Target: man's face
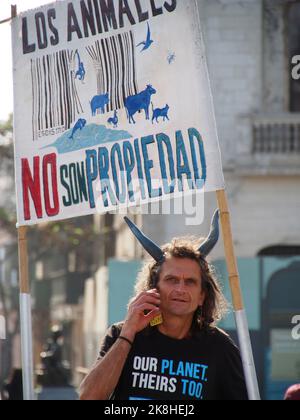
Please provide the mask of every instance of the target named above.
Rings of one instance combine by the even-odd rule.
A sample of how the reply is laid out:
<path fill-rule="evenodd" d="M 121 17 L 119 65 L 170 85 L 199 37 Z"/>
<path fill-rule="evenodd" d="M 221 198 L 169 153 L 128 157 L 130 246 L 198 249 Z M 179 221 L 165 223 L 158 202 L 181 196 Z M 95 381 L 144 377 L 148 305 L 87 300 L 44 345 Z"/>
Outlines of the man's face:
<path fill-rule="evenodd" d="M 160 308 L 163 313 L 168 313 L 173 315 L 182 316 L 192 315 L 196 310 L 198 306 L 202 306 L 205 298 L 205 294 L 202 290 L 201 271 L 199 264 L 195 261 L 187 258 L 169 258 L 163 265 L 160 275 L 157 289 L 159 290 L 161 302 Z"/>

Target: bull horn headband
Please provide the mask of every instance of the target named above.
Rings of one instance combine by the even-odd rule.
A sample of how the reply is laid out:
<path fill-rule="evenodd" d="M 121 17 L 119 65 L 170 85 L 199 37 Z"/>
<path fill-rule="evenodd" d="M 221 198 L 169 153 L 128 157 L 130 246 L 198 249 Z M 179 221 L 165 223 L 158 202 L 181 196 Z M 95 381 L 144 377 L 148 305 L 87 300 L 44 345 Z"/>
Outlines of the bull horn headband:
<path fill-rule="evenodd" d="M 162 249 L 142 232 L 131 220 L 126 217 L 124 219 L 134 235 L 141 244 L 146 251 L 154 258 L 154 260 L 160 263 L 165 259 L 165 255 Z M 213 249 L 217 243 L 219 238 L 219 210 L 216 210 L 212 219 L 210 232 L 208 236 L 201 245 L 198 250 L 204 258 L 208 256 Z"/>

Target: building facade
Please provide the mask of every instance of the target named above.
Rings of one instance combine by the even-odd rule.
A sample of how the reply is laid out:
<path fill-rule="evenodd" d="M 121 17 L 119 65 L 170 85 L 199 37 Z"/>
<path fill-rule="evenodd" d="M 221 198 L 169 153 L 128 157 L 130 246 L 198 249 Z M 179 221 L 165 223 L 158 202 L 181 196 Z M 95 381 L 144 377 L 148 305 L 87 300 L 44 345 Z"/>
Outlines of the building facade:
<path fill-rule="evenodd" d="M 299 262 L 300 248 L 299 212 L 300 208 L 300 82 L 292 79 L 292 57 L 300 53 L 300 1 L 278 0 L 198 0 L 213 95 L 227 191 L 231 213 L 234 240 L 248 316 L 259 379 L 263 397 L 267 399 L 280 399 L 287 385 L 300 379 L 299 367 L 300 342 L 291 338 L 293 315 L 300 314 L 300 301 L 292 296 L 299 296 L 300 272 Z M 110 225 L 115 237 L 115 259 L 108 262 L 107 283 L 107 315 L 106 320 L 108 324 L 122 318 L 126 312 L 126 300 L 124 294 L 117 291 L 116 284 L 126 284 L 126 299 L 132 294 L 134 280 L 139 266 L 135 261 L 141 261 L 142 250 L 132 237 L 120 216 L 115 216 Z M 212 213 L 217 206 L 215 193 L 207 193 L 203 204 L 205 217 L 204 223 L 191 226 L 186 225 L 186 215 L 145 214 L 131 217 L 152 238 L 161 245 L 175 236 L 188 234 L 202 236 L 207 234 Z M 212 256 L 229 298 L 230 294 L 228 286 L 223 245 L 221 240 Z M 234 320 L 232 315 L 222 324 L 236 338 Z M 125 261 L 131 260 L 131 275 L 123 274 Z"/>
<path fill-rule="evenodd" d="M 300 0 L 198 0 L 215 108 L 227 192 L 231 213 L 233 234 L 256 363 L 263 399 L 281 399 L 284 390 L 290 383 L 300 381 L 300 342 L 291 336 L 293 315 L 300 314 L 300 232 L 299 215 L 300 209 L 300 81 L 292 80 L 292 57 L 300 54 Z M 43 343 L 47 338 L 47 328 L 56 323 L 65 326 L 66 352 L 74 374 L 74 383 L 78 384 L 86 368 L 90 367 L 97 355 L 100 339 L 108 325 L 124 318 L 128 299 L 132 296 L 135 279 L 141 266 L 144 253 L 119 215 L 94 216 L 94 230 L 97 240 L 91 239 L 90 260 L 83 261 L 80 253 L 65 253 L 56 249 L 51 253 L 36 260 L 32 266 L 35 354 L 37 364 Z M 177 214 L 160 214 L 160 207 L 150 214 L 130 214 L 131 219 L 159 244 L 167 242 L 175 236 L 191 234 L 202 237 L 207 234 L 212 213 L 217 206 L 215 193 L 206 193 L 202 201 L 194 206 L 195 211 L 203 208 L 205 217 L 192 225 L 188 225 L 184 208 Z M 230 296 L 222 240 L 211 255 L 229 300 Z M 234 319 L 231 314 L 221 325 L 236 339 Z"/>

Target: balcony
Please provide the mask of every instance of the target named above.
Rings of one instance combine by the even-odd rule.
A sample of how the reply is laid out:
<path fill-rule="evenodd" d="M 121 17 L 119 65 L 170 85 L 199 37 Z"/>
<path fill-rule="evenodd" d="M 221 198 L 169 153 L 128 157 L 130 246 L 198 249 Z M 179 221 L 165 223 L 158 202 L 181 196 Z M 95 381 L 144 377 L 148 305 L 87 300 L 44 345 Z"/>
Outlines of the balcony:
<path fill-rule="evenodd" d="M 300 176 L 300 114 L 287 114 L 265 115 L 248 117 L 246 123 L 249 128 L 249 139 L 248 148 L 239 153 L 238 160 L 235 170 L 241 175 L 252 176 L 260 175 L 271 176 Z"/>
<path fill-rule="evenodd" d="M 256 118 L 253 122 L 253 154 L 281 154 L 279 155 L 298 154 L 300 158 L 300 116 L 297 114 L 286 114 L 288 115 Z"/>

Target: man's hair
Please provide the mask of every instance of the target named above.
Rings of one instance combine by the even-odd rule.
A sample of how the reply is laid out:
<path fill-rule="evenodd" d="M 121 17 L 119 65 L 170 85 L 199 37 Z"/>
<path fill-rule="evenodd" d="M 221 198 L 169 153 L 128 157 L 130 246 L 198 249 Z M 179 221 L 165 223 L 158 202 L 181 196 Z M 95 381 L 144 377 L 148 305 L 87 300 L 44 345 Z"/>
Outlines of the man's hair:
<path fill-rule="evenodd" d="M 201 273 L 202 290 L 205 294 L 205 300 L 201 310 L 195 311 L 193 322 L 193 327 L 197 329 L 210 326 L 221 320 L 228 310 L 228 304 L 223 294 L 220 286 L 215 276 L 213 268 L 200 253 L 198 250 L 199 246 L 199 239 L 195 239 L 191 237 L 185 238 L 175 238 L 172 242 L 167 244 L 162 247 L 166 259 L 174 258 L 189 259 L 196 261 L 199 265 Z M 146 263 L 139 274 L 135 288 L 136 296 L 141 292 L 157 288 L 164 261 L 159 263 L 152 260 Z"/>

